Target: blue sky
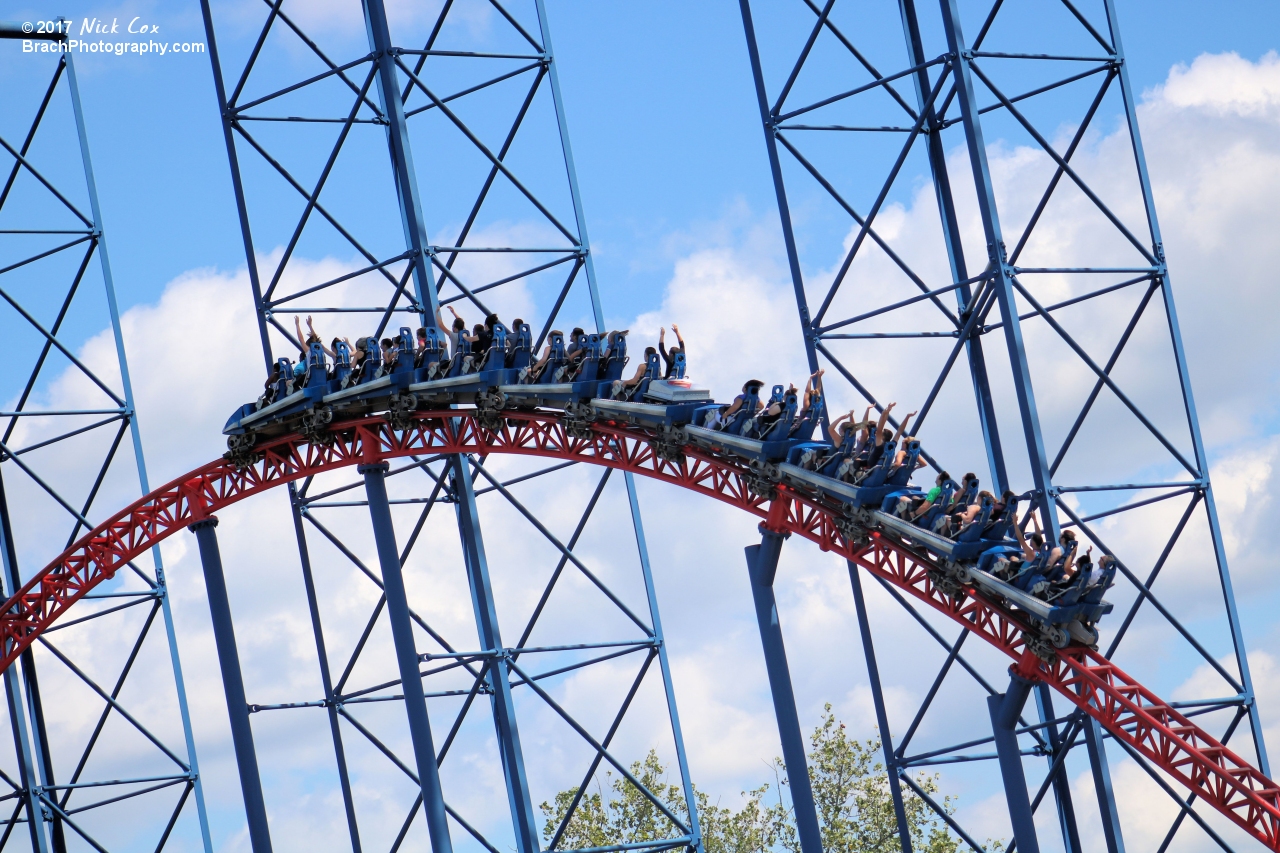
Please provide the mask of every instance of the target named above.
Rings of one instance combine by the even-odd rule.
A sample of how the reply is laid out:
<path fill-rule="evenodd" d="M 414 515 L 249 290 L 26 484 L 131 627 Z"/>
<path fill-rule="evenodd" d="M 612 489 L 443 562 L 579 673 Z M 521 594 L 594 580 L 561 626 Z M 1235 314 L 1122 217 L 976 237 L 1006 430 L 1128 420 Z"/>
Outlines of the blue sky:
<path fill-rule="evenodd" d="M 693 242 L 720 239 L 774 211 L 736 2 L 573 2 L 550 0 L 549 11 L 589 226 L 608 308 L 632 312 L 656 305 L 670 273 L 673 254 Z M 91 143 L 121 301 L 126 305 L 155 299 L 166 282 L 191 268 L 241 266 L 243 258 L 207 55 L 122 57 L 88 56 L 78 58 Z M 1276 46 L 1280 7 L 1267 1 L 1217 4 L 1128 1 L 1119 8 L 1133 83 L 1140 91 L 1163 81 L 1171 66 L 1206 52 L 1234 51 L 1253 61 Z M 114 4 L 68 0 L 57 12 L 70 18 L 146 18 L 173 40 L 205 40 L 195 2 Z M 22 3 L 4 12 L 12 20 L 38 19 L 53 7 Z M 22 73 L 31 58 L 7 53 L 0 61 L 5 74 Z"/>
<path fill-rule="evenodd" d="M 548 2 L 576 160 L 606 311 L 647 334 L 674 318 L 717 350 L 697 363 L 698 379 L 723 390 L 743 371 L 738 356 L 799 376 L 790 354 L 741 352 L 747 336 L 776 334 L 790 343 L 795 324 L 788 283 L 780 272 L 777 223 L 737 5 L 732 2 Z M 1276 137 L 1265 116 L 1234 137 L 1236 115 L 1200 109 L 1206 80 L 1236 81 L 1245 91 L 1265 54 L 1280 47 L 1280 8 L 1273 1 L 1210 5 L 1119 0 L 1132 83 L 1149 91 L 1204 54 L 1238 53 L 1248 67 L 1200 68 L 1177 98 L 1156 99 L 1142 118 L 1159 194 L 1173 268 L 1209 440 L 1222 469 L 1216 472 L 1251 648 L 1264 653 L 1276 640 L 1273 544 L 1280 447 L 1275 430 L 1276 344 L 1263 332 L 1277 305 L 1272 270 L 1276 193 L 1249 190 L 1280 186 Z M 256 379 L 255 366 L 235 350 L 248 306 L 243 254 L 207 54 L 76 58 L 118 293 L 137 337 L 130 344 L 150 459 L 160 481 L 205 461 L 219 448 L 218 426 Z M 762 762 L 777 752 L 737 550 L 755 535 L 748 521 L 641 483 L 651 540 L 695 770 L 705 789 L 732 792 L 768 776 Z M 780 602 L 795 657 L 828 655 L 832 646 L 853 647 L 847 579 L 821 575 L 811 553 L 789 549 L 783 569 L 794 582 Z M 197 732 L 215 794 L 219 837 L 234 849 L 238 814 L 216 681 L 205 677 L 196 688 Z M 168 555 L 177 592 L 182 650 L 191 672 L 212 672 L 210 644 L 194 561 L 175 538 Z M 154 22 L 167 40 L 205 40 L 196 2 L 66 3 L 59 15 Z M 262 686 L 284 667 L 277 656 L 300 612 L 296 598 L 263 596 L 236 602 L 260 617 L 244 646 Z M 836 681 L 797 671 L 797 689 L 806 721 L 827 700 L 864 735 L 871 729 L 857 657 Z M 162 367 L 209 344 L 232 346 L 201 394 L 174 406 L 173 377 Z M 980 770 L 947 779 L 977 825 L 1000 835 L 1001 808 Z M 1158 646 L 1166 636 L 1154 632 L 1151 674 L 1161 690 L 1213 693 L 1212 679 L 1192 688 L 1194 661 Z M 919 679 L 907 678 L 920 645 L 907 639 L 880 649 L 895 710 L 908 709 Z M 1224 649 L 1217 603 L 1195 600 L 1201 589 L 1190 584 L 1172 599 Z M 20 100 L 38 97 L 16 83 L 46 77 L 29 56 L 2 50 L 0 68 Z M 238 12 L 248 0 L 215 4 L 227 44 L 246 37 Z M 906 230 L 932 214 L 904 195 L 900 216 Z M 224 542 L 235 542 L 235 524 L 267 523 L 245 512 L 224 519 Z M 9 19 L 44 18 L 50 10 L 14 5 L 4 13 Z M 254 577 L 244 586 L 293 589 L 296 579 Z M 290 758 L 288 733 L 276 733 L 271 760 Z M 1268 687 L 1269 721 L 1280 720 L 1280 690 Z M 429 189 L 436 163 L 418 162 L 420 179 Z M 84 338 L 102 329 L 101 317 L 84 321 Z M 1223 281 L 1237 285 L 1236 300 L 1221 298 Z M 699 518 L 699 541 L 688 535 L 688 518 Z M 885 619 L 893 609 L 872 591 Z M 228 292 L 244 301 L 222 310 Z M 332 266 L 351 260 L 340 246 Z M 1000 162 L 1015 163 L 1017 152 L 1004 151 Z M 253 565 L 247 553 L 227 565 Z M 1239 332 L 1230 353 L 1220 342 Z M 758 27 L 785 24 L 762 16 Z M 1261 97 L 1276 114 L 1276 95 Z M 302 780 L 319 786 L 320 771 Z"/>

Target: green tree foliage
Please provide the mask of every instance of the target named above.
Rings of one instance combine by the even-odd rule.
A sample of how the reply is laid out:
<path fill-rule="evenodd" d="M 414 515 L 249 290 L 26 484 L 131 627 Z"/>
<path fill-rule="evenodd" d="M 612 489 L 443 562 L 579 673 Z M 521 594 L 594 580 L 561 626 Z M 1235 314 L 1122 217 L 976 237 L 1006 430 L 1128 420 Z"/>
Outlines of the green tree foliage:
<path fill-rule="evenodd" d="M 836 719 L 828 703 L 820 723 L 810 737 L 809 770 L 826 853 L 896 853 L 900 848 L 896 819 L 878 737 L 862 741 L 850 737 L 844 725 Z M 568 850 L 660 840 L 681 836 L 680 830 L 646 795 L 625 778 L 607 774 L 608 788 L 598 784 L 595 792 L 562 791 L 540 807 L 545 817 L 544 839 L 550 843 L 575 802 L 572 816 L 555 849 Z M 694 790 L 705 853 L 800 853 L 793 812 L 782 790 L 788 786 L 781 759 L 775 759 L 776 782 L 743 793 L 743 805 L 737 810 L 712 803 L 704 792 Z M 932 809 L 904 785 L 905 803 L 913 849 L 925 853 L 956 853 L 959 843 Z M 680 785 L 669 782 L 656 753 L 651 751 L 644 760 L 631 765 L 631 774 L 687 824 L 688 818 Z M 931 796 L 938 791 L 937 775 L 919 774 L 913 780 Z M 951 798 L 943 797 L 944 808 L 951 812 Z"/>

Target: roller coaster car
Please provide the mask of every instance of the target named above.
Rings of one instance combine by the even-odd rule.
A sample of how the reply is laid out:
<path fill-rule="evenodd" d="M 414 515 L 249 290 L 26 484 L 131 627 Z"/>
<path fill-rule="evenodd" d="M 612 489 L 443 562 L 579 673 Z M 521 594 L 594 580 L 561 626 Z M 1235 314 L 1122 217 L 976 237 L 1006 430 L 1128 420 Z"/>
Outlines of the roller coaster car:
<path fill-rule="evenodd" d="M 602 350 L 599 334 L 582 334 L 575 342 L 576 348 L 574 358 L 568 356 L 562 333 L 551 333 L 549 340 L 550 351 L 547 362 L 536 377 L 529 371 L 519 371 L 497 390 L 514 405 L 522 407 L 539 407 L 566 410 L 571 416 L 584 420 L 590 420 L 590 410 L 587 402 L 595 397 L 601 384 Z M 625 363 L 625 353 L 618 355 L 612 350 L 606 360 L 606 369 L 612 362 Z"/>
<path fill-rule="evenodd" d="M 487 415 L 486 420 L 493 427 L 498 427 L 496 413 L 506 406 L 507 400 L 500 390 L 516 380 L 523 369 L 528 367 L 531 342 L 529 325 L 523 323 L 510 332 L 499 323 L 494 326 L 490 345 L 484 353 L 472 353 L 470 343 L 460 337 L 458 350 L 448 362 L 443 359 L 444 341 L 435 327 L 427 329 L 428 341 L 421 364 L 408 391 L 416 403 L 427 402 L 446 406 L 456 403 L 473 403 Z"/>
<path fill-rule="evenodd" d="M 880 509 L 871 513 L 871 524 L 908 547 L 928 552 L 935 563 L 941 566 L 944 577 L 939 578 L 940 586 L 951 586 L 957 595 L 964 587 L 977 587 L 990 598 L 1021 611 L 1036 631 L 1025 638 L 1032 651 L 1043 658 L 1051 659 L 1055 651 L 1074 641 L 1093 648 L 1098 640 L 1097 621 L 1114 607 L 1102 597 L 1113 582 L 1116 569 L 1114 564 L 1099 573 L 1082 571 L 1067 582 L 1053 586 L 1044 598 L 1029 593 L 989 571 L 1003 560 L 1016 562 L 1022 558 L 1022 549 L 1012 538 L 1016 507 L 1007 508 L 1004 521 L 989 523 L 993 503 L 987 498 L 977 517 L 954 541 Z"/>
<path fill-rule="evenodd" d="M 624 363 L 612 359 L 607 375 L 602 377 L 591 405 L 596 417 L 664 431 L 677 428 L 692 421 L 698 409 L 707 406 L 711 399 L 709 390 L 694 387 L 685 376 L 686 360 L 683 352 L 676 352 L 672 379 L 661 379 L 661 362 L 657 353 L 650 355 L 646 363 L 646 370 L 639 383 L 629 391 L 619 386 L 615 399 L 614 386 L 621 382 Z"/>
<path fill-rule="evenodd" d="M 783 462 L 796 447 L 810 443 L 814 431 L 821 418 L 824 402 L 820 394 L 813 395 L 809 410 L 801 416 L 797 414 L 798 402 L 796 392 L 784 391 L 783 386 L 777 384 L 768 403 L 759 409 L 761 415 L 774 405 L 781 407 L 779 414 L 770 420 L 760 416 L 752 417 L 747 414 L 757 409 L 758 397 L 754 392 L 747 394 L 744 404 L 734 416 L 719 429 L 702 425 L 722 407 L 717 405 L 701 406 L 695 412 L 693 422 L 685 428 L 691 442 L 716 452 L 723 452 L 743 458 L 756 470 L 776 482 L 778 478 L 778 463 Z"/>
<path fill-rule="evenodd" d="M 228 419 L 223 431 L 228 437 L 229 448 L 233 450 L 242 445 L 251 445 L 257 435 L 269 436 L 285 434 L 299 428 L 304 419 L 307 423 L 322 420 L 326 423 L 332 419 L 332 412 L 321 403 L 331 386 L 324 351 L 319 342 L 309 345 L 306 370 L 300 378 L 295 378 L 293 362 L 286 357 L 277 360 L 272 384 L 257 402 L 243 405 Z"/>
<path fill-rule="evenodd" d="M 897 446 L 896 442 L 888 442 L 878 463 L 855 482 L 848 482 L 833 475 L 822 474 L 822 467 L 817 471 L 809 470 L 798 464 L 803 455 L 815 447 L 815 442 L 802 442 L 791 448 L 786 461 L 777 464 L 777 474 L 780 480 L 795 488 L 819 495 L 864 510 L 897 501 L 901 497 L 913 497 L 921 495 L 921 490 L 909 483 L 921 451 L 920 441 L 912 439 L 906 444 L 906 456 L 901 466 L 894 468 Z M 837 453 L 830 445 L 820 445 L 830 451 Z"/>

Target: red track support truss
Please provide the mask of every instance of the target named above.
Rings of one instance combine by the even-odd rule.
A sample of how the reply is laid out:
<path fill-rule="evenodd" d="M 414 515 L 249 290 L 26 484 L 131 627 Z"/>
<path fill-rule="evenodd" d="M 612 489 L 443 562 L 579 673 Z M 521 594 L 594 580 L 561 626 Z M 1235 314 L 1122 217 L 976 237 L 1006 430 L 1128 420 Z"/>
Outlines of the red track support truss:
<path fill-rule="evenodd" d="M 1050 666 L 1025 650 L 1022 635 L 1026 627 L 1017 614 L 992 603 L 974 589 L 960 602 L 933 586 L 927 555 L 882 538 L 853 544 L 840 531 L 841 508 L 781 487 L 773 502 L 749 491 L 747 468 L 737 461 L 690 448 L 680 463 L 656 455 L 645 432 L 625 426 L 596 423 L 591 439 L 572 437 L 555 413 L 510 413 L 505 427 L 495 433 L 481 427 L 472 410 L 419 413 L 409 430 L 395 431 L 381 417 L 335 425 L 331 444 L 311 444 L 296 434 L 272 440 L 258 447 L 259 459 L 243 469 L 221 458 L 159 488 L 93 529 L 24 585 L 0 612 L 1 669 L 6 668 L 75 602 L 149 548 L 192 523 L 238 501 L 290 481 L 352 465 L 392 458 L 444 454 L 518 454 L 603 465 L 656 479 L 721 500 L 762 518 L 770 527 L 792 532 L 852 561 L 951 618 L 1013 658 L 1020 673 L 1047 683 L 1102 726 L 1275 852 L 1280 850 L 1280 788 L 1240 757 L 1094 651 L 1077 647 L 1062 651 Z"/>

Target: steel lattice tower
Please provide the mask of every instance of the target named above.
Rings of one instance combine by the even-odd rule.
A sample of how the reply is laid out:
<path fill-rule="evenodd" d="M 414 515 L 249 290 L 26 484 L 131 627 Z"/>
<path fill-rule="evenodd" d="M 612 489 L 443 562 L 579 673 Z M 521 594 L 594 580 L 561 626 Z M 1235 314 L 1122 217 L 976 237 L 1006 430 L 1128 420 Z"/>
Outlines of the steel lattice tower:
<path fill-rule="evenodd" d="M 0 197 L 0 322 L 10 349 L 0 445 L 0 534 L 4 589 L 10 594 L 43 564 L 94 526 L 105 508 L 150 492 L 73 55 L 55 52 L 21 60 L 25 69 L 10 83 L 0 140 L 6 165 Z M 190 842 L 212 851 L 163 565 L 157 548 L 149 561 L 137 563 L 89 597 L 85 614 L 63 626 L 68 632 L 45 638 L 3 674 L 13 759 L 4 761 L 0 844 L 30 845 L 34 853 L 137 845 L 164 850 L 176 830 Z M 0 25 L 6 59 L 18 52 L 17 38 L 63 44 L 59 19 L 55 32 L 32 36 L 15 24 Z M 94 350 L 83 342 L 107 327 L 110 350 Z M 93 722 L 79 725 L 68 711 L 89 710 Z"/>
<path fill-rule="evenodd" d="M 741 13 L 809 369 L 826 367 L 829 397 L 881 409 L 891 400 L 915 400 L 920 412 L 909 433 L 921 437 L 934 470 L 954 463 L 964 440 L 983 447 L 994 491 L 1021 490 L 1049 537 L 1067 529 L 1124 563 L 1101 640 L 1105 655 L 1151 683 L 1168 678 L 1146 646 L 1155 637 L 1212 671 L 1221 688 L 1174 703 L 1269 770 L 1190 380 L 1113 0 L 1047 2 L 840 3 L 835 0 L 741 0 Z M 1193 824 L 1226 850 L 1230 843 L 1152 765 L 1079 712 L 1059 716 L 1043 683 L 1034 691 L 1038 721 L 1021 709 L 1032 685 L 984 666 L 963 649 L 968 630 L 951 637 L 899 592 L 880 582 L 908 615 L 873 632 L 858 570 L 849 571 L 904 849 L 909 849 L 901 798 L 914 788 L 972 848 L 981 844 L 912 781 L 917 769 L 977 760 L 999 764 L 1018 850 L 1038 846 L 1032 812 L 1055 808 L 1063 850 L 1082 850 L 1070 778 L 1080 760 L 1091 770 L 1106 847 L 1123 851 L 1122 815 L 1113 792 L 1107 754 L 1131 757 L 1178 806 L 1160 851 Z M 941 646 L 941 665 L 914 680 L 924 700 L 911 718 L 890 719 L 872 644 L 906 628 L 903 619 L 919 626 Z M 994 731 L 954 731 L 955 738 L 919 747 L 917 736 L 948 685 L 973 678 L 969 697 L 989 696 Z M 1180 620 L 1171 582 L 1219 595 L 1218 619 Z M 928 246 L 902 238 L 885 213 L 899 214 L 913 203 L 933 210 Z M 774 689 L 792 779 L 804 774 L 792 699 Z M 996 141 L 1037 159 L 1037 170 L 994 169 Z M 805 853 L 818 853 L 816 818 L 795 791 Z M 1098 138 L 1107 133 L 1124 156 L 1102 161 Z M 781 540 L 768 533 L 761 551 L 776 560 Z M 1072 241 L 1074 223 L 1086 217 L 1088 239 Z M 1147 639 L 1136 647 L 1125 640 L 1141 630 Z M 1168 579 L 1179 559 L 1193 566 Z M 1149 512 L 1176 505 L 1168 519 Z"/>
<path fill-rule="evenodd" d="M 635 783 L 679 828 L 676 837 L 653 842 L 655 849 L 688 844 L 699 836 L 642 523 L 632 476 L 606 472 L 582 489 L 566 478 L 572 463 L 524 469 L 500 468 L 479 457 L 429 457 L 387 471 L 385 464 L 362 467 L 364 494 L 352 494 L 361 481 L 304 482 L 290 487 L 293 523 L 324 695 L 254 705 L 248 711 L 279 713 L 286 707 L 323 707 L 332 744 L 351 850 L 423 844 L 426 835 L 437 853 L 459 844 L 539 850 L 537 799 L 530 789 L 541 764 L 554 753 L 579 771 L 584 787 L 600 769 Z M 350 4 L 353 20 L 362 15 L 368 41 L 306 25 L 306 9 L 269 1 L 248 39 L 231 39 L 202 3 L 264 357 L 294 355 L 298 345 L 288 314 L 317 316 L 353 339 L 429 323 L 442 307 L 457 306 L 473 323 L 498 310 L 506 322 L 523 311 L 539 351 L 550 330 L 575 324 L 605 332 L 543 2 L 492 2 L 482 23 L 464 18 L 465 5 L 446 2 L 421 33 L 388 19 L 382 0 Z M 249 712 L 245 709 L 244 692 L 225 593 L 211 595 L 253 847 L 271 849 Z M 682 801 L 668 803 L 630 775 L 630 760 L 614 753 L 637 695 L 653 690 L 666 708 L 668 756 L 675 758 Z M 496 738 L 489 760 L 504 779 L 510 824 L 496 818 L 503 808 L 486 801 L 484 814 L 444 801 L 442 787 L 457 797 L 471 781 L 448 758 L 468 736 Z M 414 576 L 431 569 L 432 585 L 465 579 L 461 595 L 472 600 L 475 624 L 460 636 L 438 628 Z M 556 694 L 564 679 L 592 666 L 626 666 L 627 682 L 603 717 L 600 702 L 576 706 Z M 355 583 L 385 588 L 360 631 L 346 631 L 325 611 L 324 584 Z M 586 548 L 594 522 L 629 531 L 618 566 L 589 564 Z M 360 786 L 376 788 L 403 801 L 403 823 L 393 827 L 370 824 Z M 533 707 L 549 713 L 573 743 L 555 748 L 526 740 Z M 533 480 L 534 496 L 574 506 L 568 534 L 518 493 Z M 341 271 L 299 279 L 297 257 L 349 256 Z M 557 597 L 577 586 L 599 601 L 593 613 L 570 614 L 557 607 Z M 528 575 L 536 565 L 537 590 L 519 606 L 503 600 L 514 573 Z M 211 525 L 198 531 L 212 588 L 222 587 Z M 379 755 L 381 773 L 357 778 L 352 751 Z M 439 561 L 446 528 L 461 540 L 460 563 Z M 495 540 L 517 542 L 530 556 L 494 558 Z M 366 670 L 396 660 L 396 674 L 376 679 Z M 370 515 L 379 567 L 368 565 Z M 454 522 L 432 530 L 441 510 L 453 507 Z"/>

